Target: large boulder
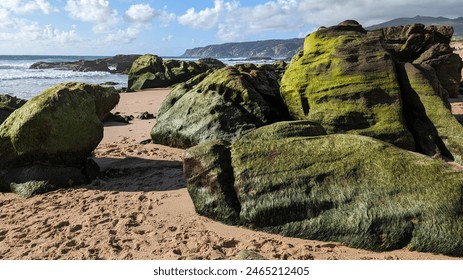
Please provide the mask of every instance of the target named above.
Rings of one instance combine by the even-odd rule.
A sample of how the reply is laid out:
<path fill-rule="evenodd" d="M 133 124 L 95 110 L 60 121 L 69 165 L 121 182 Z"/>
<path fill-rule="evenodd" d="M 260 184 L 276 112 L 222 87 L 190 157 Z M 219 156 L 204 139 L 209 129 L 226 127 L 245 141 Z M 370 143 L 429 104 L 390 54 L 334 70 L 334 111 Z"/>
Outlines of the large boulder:
<path fill-rule="evenodd" d="M 274 72 L 264 67 L 260 67 L 250 64 L 233 67 L 227 67 L 216 70 L 209 74 L 202 74 L 185 83 L 174 88 L 158 110 L 157 121 L 151 132 L 151 136 L 155 143 L 184 148 L 208 141 L 217 139 L 232 140 L 255 128 L 275 122 L 288 119 L 288 115 L 279 92 L 278 78 Z"/>
<path fill-rule="evenodd" d="M 463 194 L 463 173 L 440 161 L 417 153 L 407 151 L 373 138 L 358 135 L 342 134 L 315 136 L 296 136 L 298 124 L 287 123 L 293 128 L 259 128 L 231 144 L 223 141 L 213 141 L 187 149 L 184 158 L 184 172 L 189 193 L 199 214 L 228 223 L 241 225 L 293 237 L 342 242 L 350 246 L 380 251 L 400 248 L 463 256 L 463 206 L 460 201 Z M 289 138 L 274 131 L 292 131 Z"/>
<path fill-rule="evenodd" d="M 209 69 L 206 64 L 189 61 L 169 60 L 164 60 L 160 57 L 155 55 L 146 54 L 134 61 L 128 75 L 128 88 L 133 91 L 137 91 L 148 88 L 154 88 L 167 87 L 179 83 L 184 82 L 197 75 L 205 72 Z"/>
<path fill-rule="evenodd" d="M 382 32 L 367 32 L 357 23 L 352 20 L 330 28 L 322 28 L 306 37 L 302 54 L 298 55 L 289 66 L 282 78 L 281 85 L 281 93 L 292 117 L 296 119 L 313 121 L 322 125 L 330 133 L 348 133 L 365 135 L 377 138 L 391 143 L 403 148 L 413 150 L 414 146 L 413 138 L 407 128 L 402 112 L 401 93 L 395 70 L 395 62 L 389 53 L 382 46 Z"/>
<path fill-rule="evenodd" d="M 23 174 L 31 173 L 26 170 L 41 170 L 35 174 L 41 174 L 44 166 L 53 169 L 64 167 L 72 167 L 84 171 L 89 165 L 87 158 L 100 142 L 103 136 L 103 125 L 101 121 L 105 116 L 119 102 L 119 95 L 114 88 L 104 87 L 81 83 L 64 83 L 52 87 L 30 100 L 20 108 L 14 111 L 0 126 L 0 169 L 9 171 L 1 174 L 0 182 L 14 183 L 22 183 Z M 50 181 L 54 178 L 44 178 L 42 174 L 38 181 Z M 28 176 L 26 181 L 32 181 L 35 179 Z M 73 178 L 71 185 L 77 182 Z M 0 187 L 6 189 L 4 185 Z"/>
<path fill-rule="evenodd" d="M 22 99 L 6 94 L 0 94 L 0 124 L 3 123 L 10 114 L 15 110 L 19 108 L 27 102 L 27 100 Z"/>

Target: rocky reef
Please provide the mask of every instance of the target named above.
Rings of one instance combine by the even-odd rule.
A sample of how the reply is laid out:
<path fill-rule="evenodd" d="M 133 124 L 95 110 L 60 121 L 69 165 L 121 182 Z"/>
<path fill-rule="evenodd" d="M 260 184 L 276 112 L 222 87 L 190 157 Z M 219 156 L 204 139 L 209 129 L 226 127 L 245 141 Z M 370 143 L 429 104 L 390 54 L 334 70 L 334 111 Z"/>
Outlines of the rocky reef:
<path fill-rule="evenodd" d="M 212 129 L 195 130 L 191 134 L 196 138 L 188 144 L 203 143 L 187 150 L 184 156 L 184 172 L 189 193 L 199 214 L 221 221 L 294 237 L 342 242 L 350 246 L 380 251 L 407 248 L 413 250 L 463 256 L 463 168 L 450 165 L 445 161 L 454 161 L 463 165 L 463 127 L 451 114 L 448 97 L 457 95 L 461 78 L 462 60 L 453 54 L 449 45 L 453 32 L 451 27 L 426 26 L 418 24 L 367 31 L 355 21 L 349 20 L 332 27 L 322 28 L 306 37 L 302 51 L 294 56 L 282 78 L 279 91 L 272 90 L 282 101 L 283 106 L 276 106 L 272 116 L 288 116 L 292 121 L 281 122 L 284 118 L 274 118 L 251 130 L 229 137 L 214 125 Z M 196 110 L 196 104 L 209 104 L 220 95 L 213 83 L 205 83 L 211 76 L 216 81 L 230 81 L 233 72 L 229 70 L 218 77 L 215 71 L 195 83 L 189 87 L 172 92 L 158 118 L 175 107 L 180 110 L 175 114 L 185 116 Z M 180 118 L 167 117 L 152 130 L 161 131 L 163 127 L 175 127 L 175 131 L 185 131 L 194 126 Z M 250 112 L 244 105 L 251 100 L 248 87 L 243 94 L 232 94 L 235 106 Z M 199 103 L 191 98 L 188 106 L 175 106 L 187 95 L 205 99 Z M 167 144 L 183 138 L 182 134 L 175 135 L 172 130 L 164 139 L 171 137 Z M 222 109 L 216 118 L 228 119 L 228 111 Z M 258 74 L 253 85 L 264 84 Z M 210 107 L 199 106 L 201 112 L 211 112 Z"/>
<path fill-rule="evenodd" d="M 65 83 L 54 86 L 33 98 L 12 113 L 0 126 L 0 191 L 13 191 L 26 196 L 55 187 L 65 187 L 82 184 L 90 181 L 98 175 L 98 166 L 89 157 L 103 137 L 103 125 L 101 121 L 110 110 L 116 106 L 119 100 L 119 95 L 114 88 L 104 87 L 81 83 Z"/>
<path fill-rule="evenodd" d="M 98 71 L 116 73 L 120 73 L 127 74 L 129 71 L 134 61 L 142 55 L 116 55 L 116 56 L 105 58 L 93 60 L 83 60 L 68 62 L 38 62 L 31 65 L 29 69 L 49 69 L 68 70 L 81 72 Z"/>

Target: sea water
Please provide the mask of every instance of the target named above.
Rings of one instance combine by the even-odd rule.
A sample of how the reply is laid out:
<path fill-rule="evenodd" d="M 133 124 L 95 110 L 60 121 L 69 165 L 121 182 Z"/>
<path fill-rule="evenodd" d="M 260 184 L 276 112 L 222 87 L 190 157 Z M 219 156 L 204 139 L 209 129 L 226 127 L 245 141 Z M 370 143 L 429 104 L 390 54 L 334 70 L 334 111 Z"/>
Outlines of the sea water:
<path fill-rule="evenodd" d="M 25 99 L 29 99 L 37 95 L 55 84 L 72 81 L 77 82 L 84 82 L 94 84 L 101 84 L 107 82 L 112 82 L 116 83 L 115 88 L 127 87 L 128 76 L 123 74 L 112 74 L 108 72 L 80 72 L 67 70 L 47 69 L 28 69 L 31 65 L 37 62 L 66 62 L 77 61 L 82 59 L 87 60 L 93 60 L 106 57 L 86 56 L 26 56 L 0 55 L 0 94 L 10 94 Z"/>
<path fill-rule="evenodd" d="M 68 70 L 50 69 L 29 69 L 31 65 L 37 62 L 71 62 L 81 60 L 94 60 L 107 57 L 95 56 L 45 56 L 23 55 L 0 55 L 0 94 L 10 94 L 25 99 L 29 99 L 39 94 L 54 85 L 65 82 L 84 82 L 94 84 L 100 84 L 108 82 L 113 82 L 116 88 L 120 88 L 127 87 L 128 80 L 128 76 L 124 74 L 115 74 L 97 71 L 93 72 L 80 72 Z M 275 60 L 251 60 L 244 58 L 221 58 L 220 60 L 227 65 L 234 65 L 244 63 L 251 63 L 258 64 L 273 63 Z M 164 59 L 171 59 L 197 61 L 199 58 L 164 57 Z"/>

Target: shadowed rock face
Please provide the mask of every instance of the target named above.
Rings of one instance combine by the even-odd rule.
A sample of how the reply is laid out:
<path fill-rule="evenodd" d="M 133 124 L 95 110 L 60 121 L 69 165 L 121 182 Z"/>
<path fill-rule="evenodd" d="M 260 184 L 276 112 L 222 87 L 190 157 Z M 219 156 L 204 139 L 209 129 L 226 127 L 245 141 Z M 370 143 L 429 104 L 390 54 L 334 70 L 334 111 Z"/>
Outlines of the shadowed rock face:
<path fill-rule="evenodd" d="M 274 70 L 266 67 L 260 67 L 251 64 L 223 68 L 208 74 L 200 75 L 189 81 L 174 88 L 158 110 L 157 121 L 151 132 L 152 139 L 156 143 L 177 147 L 190 147 L 199 143 L 217 139 L 232 140 L 255 128 L 278 121 L 286 120 L 288 117 L 278 89 L 278 78 Z"/>
<path fill-rule="evenodd" d="M 37 170 L 33 166 L 37 164 L 44 168 L 38 170 L 53 169 L 55 165 L 61 167 L 71 167 L 79 171 L 86 168 L 88 155 L 96 148 L 103 136 L 103 125 L 101 121 L 104 117 L 119 102 L 119 95 L 114 88 L 103 87 L 81 83 L 65 83 L 54 86 L 30 100 L 20 108 L 14 111 L 0 126 L 0 169 L 7 169 L 6 178 L 0 178 L 1 182 L 11 182 L 14 169 L 30 166 L 24 170 Z M 50 174 L 40 175 L 39 181 L 52 181 L 58 172 L 50 172 Z M 14 178 L 14 183 L 23 183 L 21 174 L 28 174 L 24 171 Z M 72 179 L 71 185 L 84 180 Z M 35 180 L 28 176 L 26 181 Z M 68 172 L 69 176 L 76 172 Z M 66 172 L 62 172 L 63 176 L 66 176 Z M 3 184 L 0 188 L 5 189 Z M 39 174 L 44 172 L 35 172 Z"/>

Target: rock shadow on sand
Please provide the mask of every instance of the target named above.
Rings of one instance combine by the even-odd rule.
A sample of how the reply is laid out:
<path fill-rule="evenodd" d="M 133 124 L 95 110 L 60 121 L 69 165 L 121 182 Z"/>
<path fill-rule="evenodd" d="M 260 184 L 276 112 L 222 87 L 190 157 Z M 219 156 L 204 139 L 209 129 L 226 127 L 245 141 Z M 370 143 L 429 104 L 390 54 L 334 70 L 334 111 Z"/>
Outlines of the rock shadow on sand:
<path fill-rule="evenodd" d="M 103 191 L 142 192 L 162 191 L 177 190 L 185 187 L 186 184 L 182 174 L 182 162 L 178 161 L 160 160 L 155 160 L 136 157 L 118 158 L 108 158 L 95 158 L 95 160 L 101 168 L 101 177 L 90 184 L 85 186 L 85 188 Z"/>

